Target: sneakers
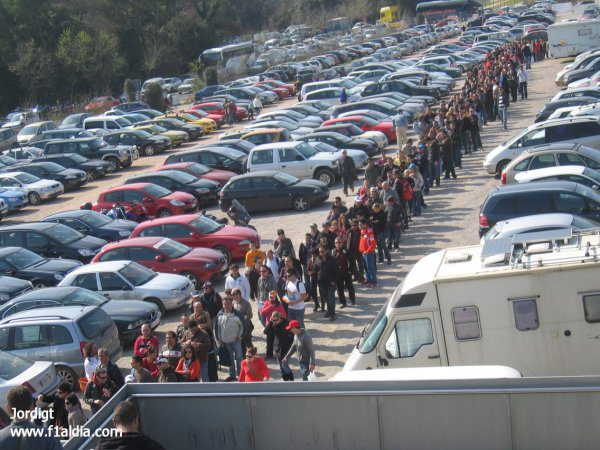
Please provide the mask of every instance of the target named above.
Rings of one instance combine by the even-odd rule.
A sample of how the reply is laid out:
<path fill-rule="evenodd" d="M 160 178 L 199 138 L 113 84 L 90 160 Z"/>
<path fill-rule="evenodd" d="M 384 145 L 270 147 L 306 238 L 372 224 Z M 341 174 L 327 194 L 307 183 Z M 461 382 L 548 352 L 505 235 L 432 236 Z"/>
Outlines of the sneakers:
<path fill-rule="evenodd" d="M 342 304 L 340 307 L 340 309 L 343 309 L 347 307 L 347 304 Z"/>

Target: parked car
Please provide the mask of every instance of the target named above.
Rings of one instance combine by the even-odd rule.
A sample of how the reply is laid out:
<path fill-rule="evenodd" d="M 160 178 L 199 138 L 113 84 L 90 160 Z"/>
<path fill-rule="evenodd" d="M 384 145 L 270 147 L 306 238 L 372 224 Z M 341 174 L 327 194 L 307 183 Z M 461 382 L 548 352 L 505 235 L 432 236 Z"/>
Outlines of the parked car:
<path fill-rule="evenodd" d="M 93 116 L 89 113 L 75 113 L 77 114 L 72 114 L 66 117 L 61 123 L 58 128 L 83 128 L 83 121 L 87 118 Z"/>
<path fill-rule="evenodd" d="M 18 145 L 17 134 L 12 128 L 2 128 L 0 131 L 0 150 L 7 150 L 17 146 Z"/>
<path fill-rule="evenodd" d="M 155 154 L 162 153 L 171 148 L 171 138 L 164 136 L 155 136 L 148 132 L 142 129 L 136 129 L 132 130 L 121 130 L 117 132 L 106 134 L 103 138 L 105 142 L 113 146 L 121 145 L 122 146 L 135 146 L 144 156 L 154 156 Z"/>
<path fill-rule="evenodd" d="M 71 153 L 67 154 L 45 155 L 38 160 L 43 161 L 53 162 L 62 166 L 68 169 L 78 169 L 85 172 L 89 181 L 104 177 L 108 173 L 111 168 L 111 164 L 106 161 L 97 159 L 89 159 L 76 153 Z"/>
<path fill-rule="evenodd" d="M 199 289 L 205 281 L 218 279 L 222 273 L 226 272 L 228 268 L 223 253 L 211 249 L 203 248 L 192 248 L 168 238 L 158 237 L 141 237 L 128 239 L 106 245 L 92 262 L 103 262 L 121 260 L 131 260 L 157 272 L 166 273 L 173 273 L 185 276 L 191 281 L 195 289 Z"/>
<path fill-rule="evenodd" d="M 569 229 L 575 231 L 600 227 L 600 223 L 591 219 L 571 214 L 559 213 L 551 214 L 543 214 L 526 216 L 497 222 L 481 239 L 481 243 L 487 240 L 494 239 L 509 239 L 521 234 L 559 230 Z"/>
<path fill-rule="evenodd" d="M 21 146 L 29 145 L 38 141 L 42 139 L 43 132 L 57 128 L 54 122 L 48 121 L 44 121 L 42 122 L 37 122 L 27 125 L 20 130 L 17 135 L 18 144 Z"/>
<path fill-rule="evenodd" d="M 377 154 L 378 150 L 377 144 L 371 140 L 358 138 L 350 138 L 337 132 L 315 132 L 301 137 L 297 139 L 298 141 L 311 142 L 324 142 L 339 149 L 355 149 L 362 150 L 370 156 Z"/>
<path fill-rule="evenodd" d="M 552 144 L 556 143 L 575 142 L 600 149 L 600 118 L 588 117 L 568 117 L 550 121 L 537 123 L 519 132 L 508 140 L 489 152 L 486 156 L 483 163 L 484 169 L 490 174 L 501 174 L 508 164 L 527 149 L 537 146 Z"/>
<path fill-rule="evenodd" d="M 0 350 L 0 398 L 6 399 L 9 391 L 15 387 L 25 387 L 30 390 L 33 396 L 53 394 L 62 380 L 57 373 L 53 362 L 49 361 L 31 361 L 11 353 Z M 2 341 L 3 337 L 8 337 L 8 333 L 5 331 L 3 336 L 0 332 L 0 348 L 5 347 L 9 344 Z"/>
<path fill-rule="evenodd" d="M 188 124 L 180 120 L 173 118 L 155 118 L 147 121 L 136 124 L 136 128 L 137 127 L 148 125 L 157 125 L 169 130 L 182 131 L 186 132 L 189 136 L 189 140 L 196 140 L 204 135 L 204 130 L 200 125 Z"/>
<path fill-rule="evenodd" d="M 591 169 L 584 166 L 559 166 L 557 167 L 550 167 L 518 173 L 515 177 L 516 183 L 526 183 L 536 181 L 570 181 L 582 184 L 596 190 L 600 190 L 600 173 L 596 170 Z"/>
<path fill-rule="evenodd" d="M 187 214 L 191 212 L 195 212 L 197 208 L 197 201 L 193 195 L 182 192 L 173 192 L 160 186 L 150 183 L 135 183 L 112 188 L 100 193 L 97 201 L 93 206 L 93 210 L 98 212 L 112 208 L 113 204 L 126 205 L 132 205 L 134 209 L 133 213 L 142 218 L 164 217 L 181 214 Z M 144 213 L 140 213 L 138 208 L 136 208 L 136 204 L 141 206 Z"/>
<path fill-rule="evenodd" d="M 0 320 L 4 319 L 22 311 L 40 308 L 71 306 L 96 306 L 102 308 L 114 322 L 117 326 L 122 345 L 131 344 L 141 333 L 140 329 L 143 324 L 149 324 L 153 330 L 160 324 L 161 313 L 157 305 L 135 300 L 112 300 L 95 292 L 79 287 L 50 287 L 42 290 L 33 291 L 19 295 L 0 307 Z"/>
<path fill-rule="evenodd" d="M 208 248 L 219 251 L 226 257 L 227 265 L 232 261 L 241 259 L 245 257 L 249 243 L 253 242 L 259 246 L 260 238 L 256 231 L 246 227 L 223 225 L 205 216 L 196 214 L 189 214 L 143 222 L 138 225 L 130 237 L 154 237 L 158 236 L 167 237 L 193 248 L 199 247 Z"/>
<path fill-rule="evenodd" d="M 213 120 L 209 118 L 200 118 L 190 113 L 182 112 L 176 113 L 168 113 L 163 116 L 158 117 L 157 119 L 167 118 L 171 119 L 175 119 L 186 124 L 194 125 L 198 125 L 203 129 L 203 133 L 206 134 L 217 130 L 218 128 L 217 123 Z"/>
<path fill-rule="evenodd" d="M 343 124 L 347 124 L 347 123 L 355 125 L 363 131 L 366 132 L 370 132 L 374 131 L 383 133 L 386 136 L 389 143 L 396 142 L 396 135 L 392 120 L 377 120 L 365 115 L 358 115 L 359 111 L 356 111 L 357 115 L 351 115 L 328 120 L 323 123 L 322 126 L 330 126 L 342 123 Z"/>
<path fill-rule="evenodd" d="M 84 110 L 87 112 L 101 113 L 106 111 L 120 104 L 120 100 L 116 99 L 111 96 L 103 96 L 95 98 L 85 105 Z"/>
<path fill-rule="evenodd" d="M 200 110 L 210 114 L 217 114 L 221 115 L 225 117 L 226 115 L 223 104 L 224 103 L 215 101 L 213 102 L 204 102 L 192 105 L 190 108 L 192 110 Z M 240 106 L 236 106 L 236 110 L 235 115 L 236 121 L 240 121 L 244 120 L 247 116 L 247 109 Z"/>
<path fill-rule="evenodd" d="M 184 192 L 192 195 L 196 198 L 198 205 L 203 205 L 217 200 L 219 190 L 219 186 L 216 182 L 199 178 L 193 175 L 174 170 L 165 170 L 146 173 L 129 178 L 125 181 L 125 185 L 137 183 L 152 183 L 172 191 Z"/>
<path fill-rule="evenodd" d="M 197 78 L 187 78 L 183 80 L 183 82 L 178 86 L 177 90 L 181 93 L 192 93 L 194 90 L 196 86 L 200 84 L 200 80 Z"/>
<path fill-rule="evenodd" d="M 27 192 L 24 189 L 13 187 L 7 189 L 7 188 L 0 187 L 0 219 L 8 212 L 15 211 L 27 206 L 28 202 Z M 3 203 L 7 206 L 7 210 L 5 212 L 2 203 Z"/>
<path fill-rule="evenodd" d="M 25 248 L 45 257 L 75 259 L 85 263 L 89 262 L 98 251 L 105 245 L 106 241 L 93 237 L 84 235 L 64 225 L 42 222 L 31 222 L 0 226 L 0 246 L 16 246 Z"/>
<path fill-rule="evenodd" d="M 115 361 L 121 357 L 122 350 L 116 325 L 102 308 L 94 306 L 67 306 L 59 308 L 52 307 L 27 310 L 10 316 L 0 322 L 0 349 L 31 361 L 52 360 L 61 379 L 68 382 L 73 386 L 78 386 L 78 378 L 84 375 L 84 361 L 81 351 L 88 342 L 93 342 L 99 348 L 107 348 L 111 360 Z"/>
<path fill-rule="evenodd" d="M 365 132 L 360 128 L 358 126 L 348 122 L 349 123 L 338 123 L 317 128 L 313 131 L 318 132 L 333 132 L 342 134 L 350 138 L 358 138 L 371 140 L 377 144 L 378 150 L 381 150 L 388 146 L 389 142 L 385 134 L 378 131 L 371 131 Z"/>
<path fill-rule="evenodd" d="M 58 223 L 69 227 L 87 236 L 93 236 L 108 242 L 117 241 L 128 238 L 132 231 L 137 226 L 137 222 L 121 219 L 113 219 L 101 213 L 84 209 L 64 211 L 45 217 L 42 222 Z"/>
<path fill-rule="evenodd" d="M 46 141 L 56 139 L 70 139 L 74 138 L 95 137 L 90 131 L 84 130 L 80 128 L 60 128 L 56 129 L 43 132 L 41 141 Z"/>
<path fill-rule="evenodd" d="M 155 168 L 155 171 L 171 171 L 171 170 L 183 172 L 194 176 L 198 178 L 213 181 L 217 184 L 219 188 L 226 184 L 232 177 L 236 175 L 234 172 L 223 170 L 212 169 L 199 163 L 189 162 L 178 163 L 168 164 Z"/>
<path fill-rule="evenodd" d="M 43 155 L 43 150 L 36 147 L 21 147 L 17 148 L 13 148 L 9 150 L 4 150 L 3 155 L 9 156 L 17 160 L 29 160 L 37 158 Z"/>
<path fill-rule="evenodd" d="M 597 102 L 599 100 L 595 97 L 583 96 L 578 96 L 574 97 L 562 98 L 561 99 L 548 102 L 544 106 L 540 111 L 534 122 L 542 122 L 548 119 L 556 110 L 560 108 L 571 107 L 575 107 L 592 104 Z"/>
<path fill-rule="evenodd" d="M 124 112 L 131 112 L 143 109 L 147 109 L 150 108 L 148 104 L 142 101 L 136 101 L 132 102 L 128 102 L 122 103 L 118 105 L 113 108 L 114 110 L 118 110 Z"/>
<path fill-rule="evenodd" d="M 178 309 L 182 304 L 188 303 L 191 298 L 193 286 L 187 277 L 175 274 L 157 273 L 135 262 L 122 260 L 118 261 L 101 262 L 80 267 L 66 276 L 60 283 L 60 287 L 73 286 L 83 287 L 99 293 L 112 300 L 136 300 L 145 301 L 157 305 L 162 315 L 168 310 Z"/>
<path fill-rule="evenodd" d="M 164 88 L 165 92 L 177 92 L 178 89 L 182 82 L 178 77 L 171 77 L 167 78 L 164 78 Z"/>
<path fill-rule="evenodd" d="M 480 210 L 479 223 L 480 237 L 499 221 L 535 214 L 556 213 L 563 213 L 576 214 L 600 222 L 600 193 L 588 187 L 578 183 L 562 181 L 550 182 L 536 182 L 498 186 L 487 197 Z"/>
<path fill-rule="evenodd" d="M 234 199 L 238 200 L 247 211 L 260 211 L 288 209 L 292 208 L 298 211 L 306 211 L 311 207 L 321 204 L 329 198 L 329 187 L 321 181 L 309 179 L 300 180 L 300 179 L 282 172 L 272 171 L 258 171 L 234 177 L 221 190 L 219 205 L 223 211 L 227 211 Z"/>
<path fill-rule="evenodd" d="M 46 180 L 52 180 L 60 182 L 66 191 L 72 190 L 80 187 L 86 184 L 88 178 L 85 171 L 77 169 L 68 169 L 56 163 L 49 161 L 40 160 L 21 163 L 15 166 L 14 169 L 37 177 Z"/>
<path fill-rule="evenodd" d="M 0 186 L 7 189 L 16 188 L 22 189 L 26 192 L 28 199 L 28 203 L 32 205 L 38 205 L 43 201 L 55 198 L 64 193 L 64 186 L 59 182 L 45 179 L 41 179 L 28 173 L 19 171 L 12 172 L 0 173 Z"/>
<path fill-rule="evenodd" d="M 157 125 L 141 125 L 135 124 L 134 127 L 135 130 L 139 130 L 147 132 L 155 136 L 161 136 L 169 138 L 173 147 L 177 147 L 181 146 L 184 142 L 189 142 L 190 138 L 188 133 L 183 131 L 171 130 L 167 130 L 167 129 Z"/>
<path fill-rule="evenodd" d="M 215 169 L 225 170 L 240 174 L 244 172 L 246 156 L 243 152 L 231 149 L 219 148 L 218 150 L 210 147 L 194 150 L 175 153 L 168 156 L 165 161 L 165 165 L 177 163 L 190 162 L 199 163 L 208 167 Z"/>
<path fill-rule="evenodd" d="M 14 298 L 29 291 L 33 290 L 33 285 L 28 281 L 8 276 L 0 275 L 0 305 L 5 303 Z"/>

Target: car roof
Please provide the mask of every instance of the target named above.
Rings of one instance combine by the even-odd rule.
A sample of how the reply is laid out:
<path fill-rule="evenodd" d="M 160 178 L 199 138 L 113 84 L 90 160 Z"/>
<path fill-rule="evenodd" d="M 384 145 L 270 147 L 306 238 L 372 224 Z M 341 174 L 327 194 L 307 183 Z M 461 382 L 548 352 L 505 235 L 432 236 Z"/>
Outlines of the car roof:
<path fill-rule="evenodd" d="M 4 225 L 0 226 L 0 231 L 13 230 L 18 230 L 22 229 L 27 230 L 31 230 L 44 231 L 53 226 L 57 225 L 56 223 L 42 222 L 28 222 L 24 223 L 10 225 Z"/>
<path fill-rule="evenodd" d="M 140 228 L 141 229 L 146 228 L 150 226 L 161 225 L 167 223 L 176 223 L 187 224 L 200 216 L 200 214 L 181 214 L 183 215 L 178 215 L 166 217 L 147 220 L 139 224 L 136 229 Z"/>
<path fill-rule="evenodd" d="M 60 143 L 81 142 L 88 142 L 100 138 L 97 136 L 93 136 L 89 137 L 72 138 L 68 139 L 58 139 L 50 141 L 48 142 L 56 143 Z M 63 131 L 59 129 L 58 131 Z"/>
<path fill-rule="evenodd" d="M 267 134 L 283 133 L 284 129 L 285 128 L 259 128 L 257 129 L 253 129 L 247 133 L 243 135 L 244 137 L 249 136 Z M 273 122 L 275 121 L 270 121 Z"/>
<path fill-rule="evenodd" d="M 546 181 L 542 182 L 536 182 L 505 185 L 497 186 L 492 193 L 494 195 L 503 195 L 517 192 L 550 191 L 556 190 L 561 191 L 575 191 L 578 183 L 567 181 Z"/>
<path fill-rule="evenodd" d="M 109 249 L 125 247 L 140 246 L 146 246 L 151 247 L 160 242 L 166 240 L 171 240 L 160 236 L 155 237 L 140 237 L 132 238 L 114 242 L 108 244 L 103 247 L 102 251 L 105 251 Z"/>
<path fill-rule="evenodd" d="M 181 172 L 173 170 L 162 170 L 155 172 L 151 172 L 139 174 L 128 178 L 128 180 L 133 180 L 147 177 L 152 176 L 152 177 L 157 176 L 168 178 L 169 178 L 174 175 L 179 175 L 182 173 Z M 137 183 L 129 183 L 128 186 L 130 186 Z"/>
<path fill-rule="evenodd" d="M 79 209 L 77 210 L 73 210 L 63 211 L 53 214 L 47 216 L 42 220 L 45 220 L 51 218 L 66 218 L 81 217 L 88 213 L 92 212 L 94 211 L 87 210 L 83 210 Z"/>
<path fill-rule="evenodd" d="M 120 186 L 113 187 L 108 189 L 103 192 L 104 194 L 115 191 L 134 188 L 135 189 L 141 189 L 150 185 L 153 185 L 153 183 L 144 182 L 140 182 L 138 183 L 133 183 Z"/>
<path fill-rule="evenodd" d="M 600 117 L 592 116 L 568 116 L 568 117 L 553 119 L 536 123 L 528 127 L 526 130 L 529 131 L 551 125 L 553 126 L 561 124 L 571 123 L 590 122 L 600 122 Z"/>
<path fill-rule="evenodd" d="M 232 177 L 229 181 L 235 181 L 240 179 L 253 178 L 264 176 L 268 176 L 269 177 L 273 176 L 278 173 L 280 173 L 280 171 L 256 171 L 254 172 L 250 172 Z"/>
<path fill-rule="evenodd" d="M 585 166 L 568 165 L 566 166 L 554 166 L 531 170 L 524 172 L 518 173 L 516 176 L 520 179 L 530 179 L 536 177 L 540 177 L 558 175 L 580 175 L 584 172 L 587 167 Z"/>
<path fill-rule="evenodd" d="M 259 145 L 252 149 L 252 151 L 270 149 L 277 149 L 294 148 L 298 146 L 302 142 L 296 141 L 289 141 L 287 142 L 271 143 Z"/>
<path fill-rule="evenodd" d="M 501 221 L 502 225 L 502 232 L 508 232 L 530 227 L 557 226 L 567 226 L 572 224 L 574 216 L 572 214 L 556 213 L 552 213 L 548 214 L 540 214 L 521 217 L 510 219 L 505 221 Z"/>
<path fill-rule="evenodd" d="M 162 166 L 157 167 L 156 170 L 159 172 L 178 169 L 179 168 L 184 168 L 197 163 L 191 162 L 176 162 L 174 163 L 166 164 Z"/>
<path fill-rule="evenodd" d="M 75 286 L 55 286 L 53 287 L 48 287 L 41 290 L 34 290 L 26 292 L 10 300 L 9 302 L 13 302 L 15 298 L 21 300 L 37 299 L 35 300 L 54 298 L 63 296 L 80 289 L 85 289 Z"/>
<path fill-rule="evenodd" d="M 77 318 L 98 307 L 96 306 L 65 306 L 58 308 L 54 307 L 31 309 L 14 314 L 0 321 L 0 325 L 12 324 L 13 323 L 23 322 L 25 323 L 32 321 L 27 319 L 39 319 L 45 321 L 56 319 L 67 319 L 72 320 Z"/>
<path fill-rule="evenodd" d="M 105 271 L 112 272 L 118 271 L 132 262 L 128 260 L 114 260 L 116 261 L 96 262 L 98 263 L 84 265 L 77 268 L 69 274 L 83 274 L 99 272 Z"/>

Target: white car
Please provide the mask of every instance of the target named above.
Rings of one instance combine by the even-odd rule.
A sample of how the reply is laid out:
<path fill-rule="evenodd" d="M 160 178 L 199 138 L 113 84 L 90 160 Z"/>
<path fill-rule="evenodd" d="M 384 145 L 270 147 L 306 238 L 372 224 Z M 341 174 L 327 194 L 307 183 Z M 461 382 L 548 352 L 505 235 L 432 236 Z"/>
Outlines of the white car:
<path fill-rule="evenodd" d="M 365 167 L 369 159 L 368 155 L 364 151 L 356 149 L 346 149 L 347 153 L 353 160 L 356 167 L 359 168 Z M 329 153 L 334 155 L 341 160 L 342 157 L 342 151 L 326 143 L 322 142 L 308 142 L 309 145 L 319 152 Z"/>
<path fill-rule="evenodd" d="M 539 181 L 573 181 L 587 186 L 596 190 L 600 190 L 600 174 L 598 171 L 585 166 L 570 165 L 548 167 L 517 173 L 514 178 L 516 183 L 523 183 Z"/>
<path fill-rule="evenodd" d="M 340 98 L 343 88 L 335 87 L 326 88 L 313 91 L 306 94 L 303 99 L 308 101 L 313 100 L 320 100 L 328 103 L 332 105 L 337 105 L 341 103 Z M 355 94 L 348 90 L 346 91 L 347 97 L 347 101 L 350 102 L 358 101 L 361 97 L 357 94 Z"/>
<path fill-rule="evenodd" d="M 182 83 L 182 82 L 179 78 L 175 77 L 172 77 L 168 78 L 164 78 L 164 90 L 167 92 L 176 92 L 179 87 Z"/>
<path fill-rule="evenodd" d="M 95 291 L 113 300 L 137 300 L 146 301 L 157 305 L 163 315 L 166 310 L 178 309 L 181 305 L 189 302 L 194 288 L 190 280 L 186 277 L 181 275 L 162 273 L 157 273 L 133 261 L 122 260 L 102 262 L 85 265 L 67 274 L 58 286 L 75 286 L 84 287 L 90 290 Z"/>
<path fill-rule="evenodd" d="M 28 173 L 16 172 L 0 173 L 0 186 L 10 190 L 14 188 L 22 189 L 26 192 L 28 199 L 30 205 L 38 205 L 44 200 L 52 199 L 64 193 L 64 188 L 63 184 L 57 181 L 45 179 L 41 179 Z"/>
<path fill-rule="evenodd" d="M 21 129 L 17 135 L 18 144 L 21 146 L 26 146 L 41 140 L 42 136 L 45 131 L 52 130 L 57 128 L 54 122 L 48 121 L 38 122 L 27 125 Z"/>

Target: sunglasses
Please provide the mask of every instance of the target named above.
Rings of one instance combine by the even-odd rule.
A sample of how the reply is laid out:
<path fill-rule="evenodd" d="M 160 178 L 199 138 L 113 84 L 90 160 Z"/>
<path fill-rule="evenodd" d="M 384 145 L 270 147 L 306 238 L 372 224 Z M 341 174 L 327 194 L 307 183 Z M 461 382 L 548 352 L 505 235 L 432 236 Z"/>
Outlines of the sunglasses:
<path fill-rule="evenodd" d="M 254 356 L 255 355 L 248 354 L 247 353 L 246 358 L 250 359 L 248 358 L 253 358 Z"/>

